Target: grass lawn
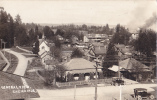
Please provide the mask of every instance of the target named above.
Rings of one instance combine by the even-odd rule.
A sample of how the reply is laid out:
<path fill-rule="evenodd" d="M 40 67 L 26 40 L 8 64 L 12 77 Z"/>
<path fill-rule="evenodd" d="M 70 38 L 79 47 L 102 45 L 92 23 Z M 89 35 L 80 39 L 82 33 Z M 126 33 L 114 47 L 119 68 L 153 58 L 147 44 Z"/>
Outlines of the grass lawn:
<path fill-rule="evenodd" d="M 33 47 L 20 47 L 29 51 L 32 51 Z"/>
<path fill-rule="evenodd" d="M 12 50 L 19 53 L 24 53 L 22 55 L 26 57 L 27 58 L 33 57 L 37 57 L 37 55 L 28 53 L 28 52 L 22 50 L 17 48 L 11 48 L 11 50 Z M 20 48 L 25 48 L 23 49 L 27 48 L 26 50 L 29 48 L 27 47 L 22 47 Z"/>
<path fill-rule="evenodd" d="M 46 87 L 44 81 L 40 79 L 38 75 L 36 74 L 36 70 L 40 70 L 44 69 L 44 67 L 41 63 L 39 58 L 37 57 L 33 59 L 31 64 L 28 64 L 28 66 L 26 70 L 26 72 L 24 76 L 32 80 L 32 82 L 33 82 L 36 89 L 42 89 L 47 88 L 47 85 Z M 32 70 L 34 71 L 31 71 Z"/>
<path fill-rule="evenodd" d="M 19 53 L 29 53 L 27 52 L 26 52 L 17 48 L 11 48 L 11 50 L 12 50 Z"/>
<path fill-rule="evenodd" d="M 27 58 L 37 57 L 39 55 L 33 55 L 35 54 L 29 55 L 21 54 Z"/>

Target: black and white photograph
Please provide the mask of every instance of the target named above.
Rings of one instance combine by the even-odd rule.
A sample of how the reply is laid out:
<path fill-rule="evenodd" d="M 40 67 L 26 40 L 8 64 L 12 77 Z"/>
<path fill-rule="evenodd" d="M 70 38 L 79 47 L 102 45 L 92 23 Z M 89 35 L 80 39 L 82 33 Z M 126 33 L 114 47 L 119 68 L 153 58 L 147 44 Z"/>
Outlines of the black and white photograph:
<path fill-rule="evenodd" d="M 157 100 L 157 88 L 156 59 L 157 53 L 156 49 L 157 43 L 157 0 L 0 0 L 0 100 Z"/>

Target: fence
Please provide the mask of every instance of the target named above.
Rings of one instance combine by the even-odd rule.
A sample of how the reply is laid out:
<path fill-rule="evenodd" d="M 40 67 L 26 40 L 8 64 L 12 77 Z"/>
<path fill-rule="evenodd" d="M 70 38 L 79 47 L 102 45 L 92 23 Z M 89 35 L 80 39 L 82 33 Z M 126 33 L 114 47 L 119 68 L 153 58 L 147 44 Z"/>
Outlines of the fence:
<path fill-rule="evenodd" d="M 57 82 L 56 85 L 59 87 L 69 86 L 80 85 L 90 85 L 95 84 L 95 80 L 90 80 L 86 81 L 79 81 L 69 82 L 61 83 Z M 112 80 L 113 79 L 109 78 L 107 79 L 98 79 L 97 82 L 99 84 L 111 84 Z"/>

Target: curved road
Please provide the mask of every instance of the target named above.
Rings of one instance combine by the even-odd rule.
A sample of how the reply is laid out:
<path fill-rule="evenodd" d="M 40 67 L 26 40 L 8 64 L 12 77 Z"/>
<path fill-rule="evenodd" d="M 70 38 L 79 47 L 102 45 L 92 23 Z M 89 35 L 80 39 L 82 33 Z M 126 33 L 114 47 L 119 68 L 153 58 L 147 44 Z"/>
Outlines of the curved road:
<path fill-rule="evenodd" d="M 3 50 L 14 55 L 18 58 L 18 64 L 13 74 L 20 75 L 20 76 L 24 76 L 26 69 L 27 69 L 28 59 L 21 54 L 16 52 L 9 49 L 7 49 Z"/>

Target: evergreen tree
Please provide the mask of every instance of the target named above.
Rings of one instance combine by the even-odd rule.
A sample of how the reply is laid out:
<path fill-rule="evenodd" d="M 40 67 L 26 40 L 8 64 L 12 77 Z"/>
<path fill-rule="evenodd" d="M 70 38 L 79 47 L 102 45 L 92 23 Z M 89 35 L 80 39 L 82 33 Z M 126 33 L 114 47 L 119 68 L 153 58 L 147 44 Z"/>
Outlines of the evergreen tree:
<path fill-rule="evenodd" d="M 139 51 L 139 52 L 148 56 L 151 56 L 156 49 L 156 33 L 154 31 L 148 30 L 143 31 L 141 30 L 139 34 L 139 38 L 135 41 L 133 45 L 135 48 L 135 50 Z"/>

